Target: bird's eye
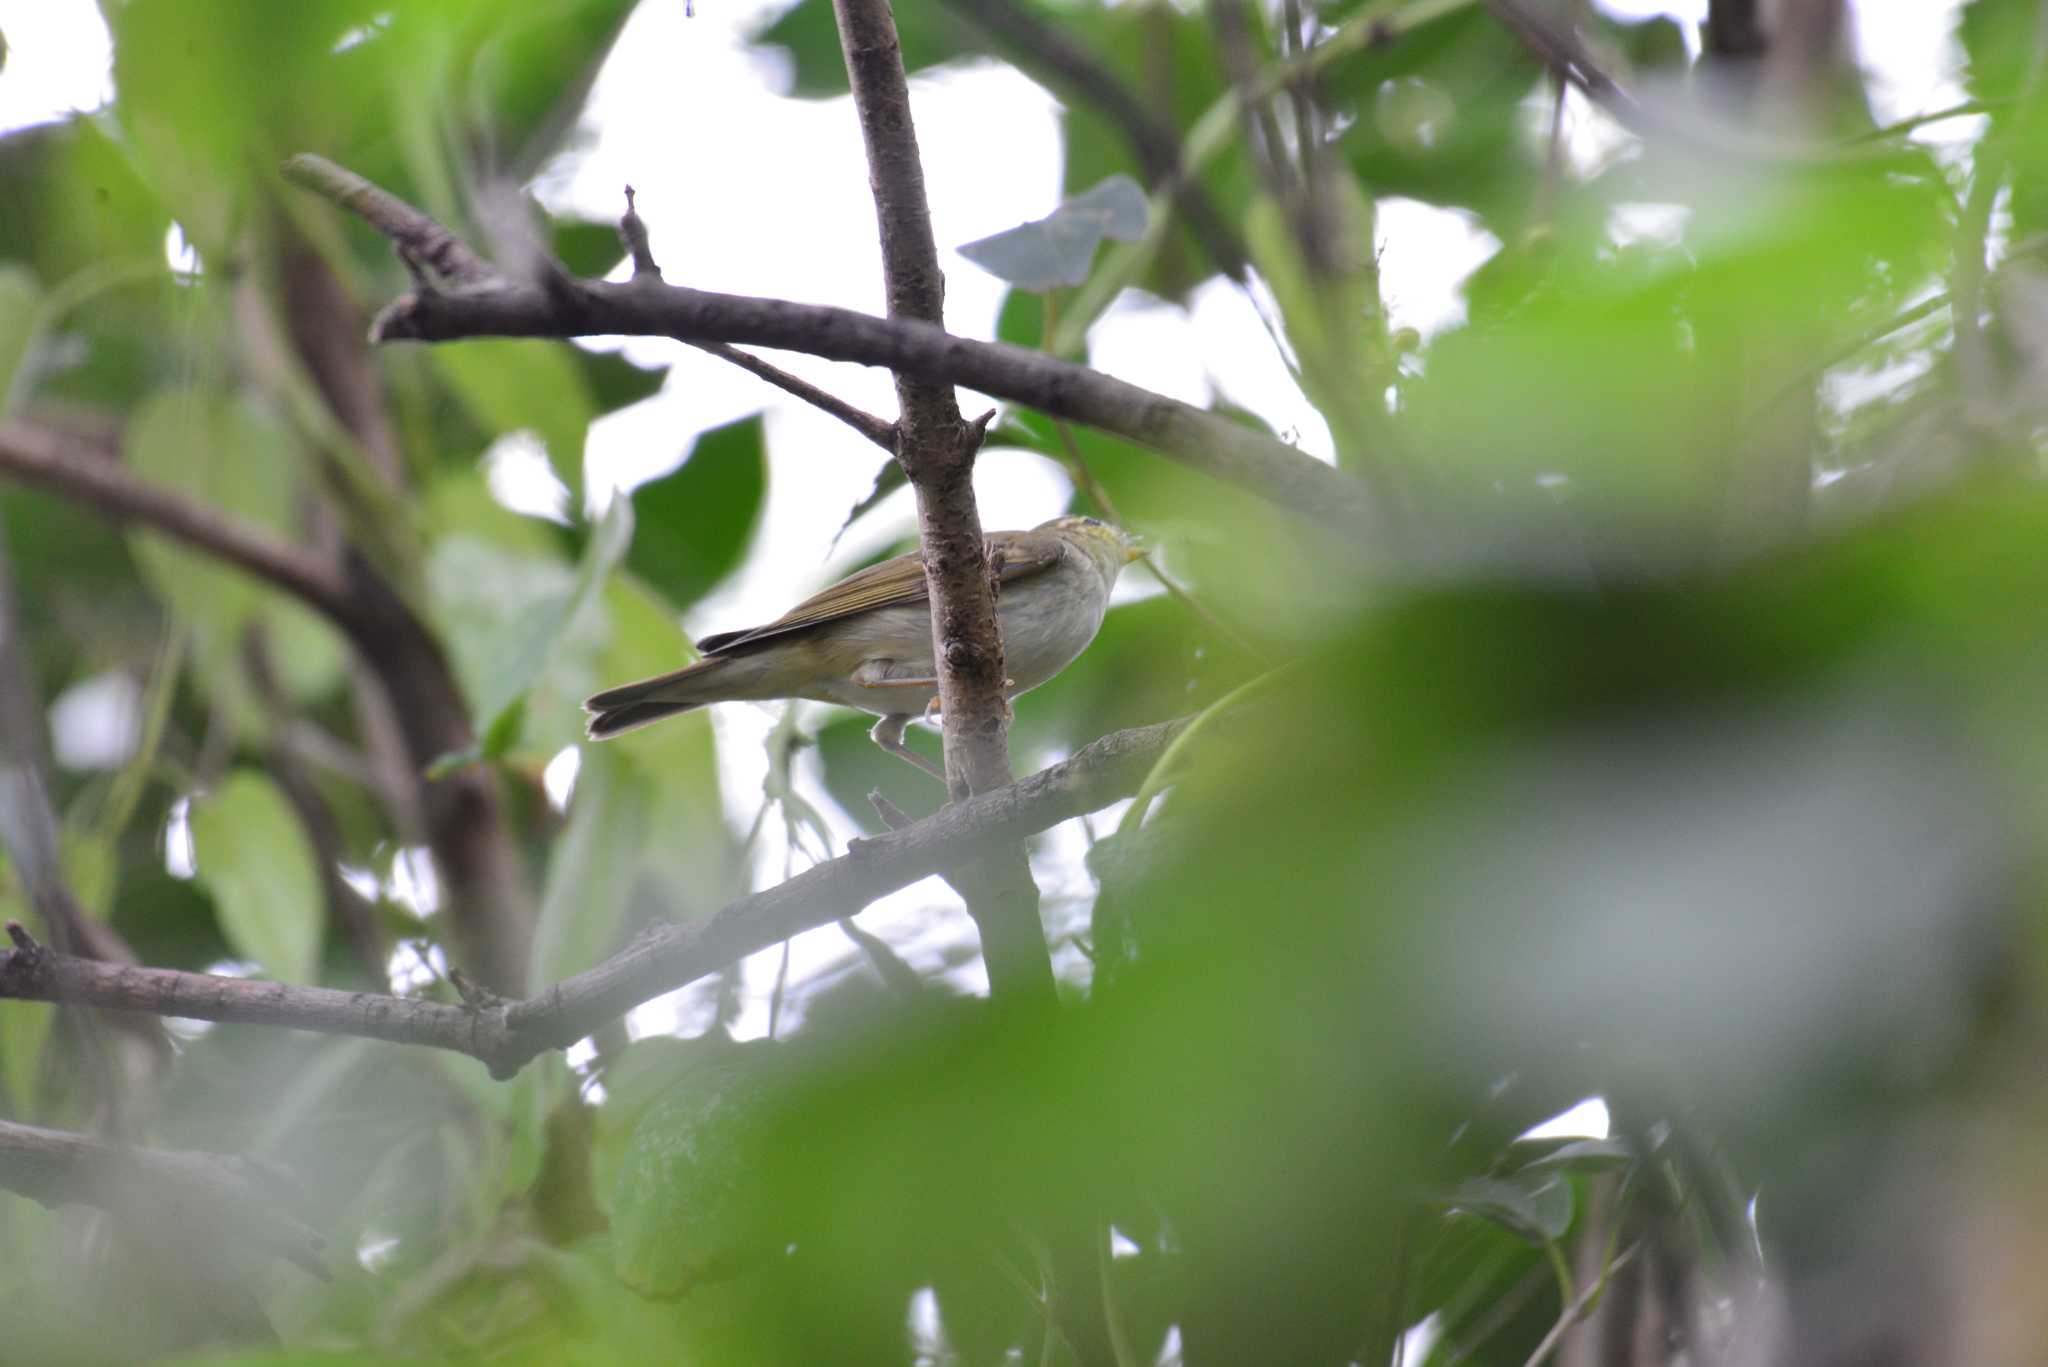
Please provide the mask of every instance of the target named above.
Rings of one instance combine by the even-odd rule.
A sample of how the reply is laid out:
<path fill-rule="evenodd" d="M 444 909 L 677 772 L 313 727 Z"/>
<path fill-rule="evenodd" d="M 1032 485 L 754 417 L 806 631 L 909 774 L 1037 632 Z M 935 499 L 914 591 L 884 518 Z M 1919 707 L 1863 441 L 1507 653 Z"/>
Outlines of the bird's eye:
<path fill-rule="evenodd" d="M 1104 524 L 1098 520 L 1091 517 L 1084 517 L 1080 520 L 1084 525 L 1092 527 L 1102 527 Z"/>

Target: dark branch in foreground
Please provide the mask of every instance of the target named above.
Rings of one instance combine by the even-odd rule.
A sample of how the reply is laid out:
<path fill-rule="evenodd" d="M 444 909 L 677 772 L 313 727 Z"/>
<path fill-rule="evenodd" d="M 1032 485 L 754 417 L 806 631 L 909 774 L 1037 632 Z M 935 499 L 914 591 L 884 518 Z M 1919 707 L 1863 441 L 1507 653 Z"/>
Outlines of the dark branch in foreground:
<path fill-rule="evenodd" d="M 321 1235 L 279 1207 L 289 1202 L 293 1185 L 284 1174 L 249 1160 L 212 1153 L 141 1148 L 0 1120 L 0 1185 L 51 1207 L 77 1203 L 103 1208 L 125 1222 L 143 1222 L 167 1240 L 222 1237 L 255 1245 L 325 1281 L 329 1276 L 320 1256 L 325 1243 Z"/>
<path fill-rule="evenodd" d="M 1181 463 L 1351 534 L 1382 528 L 1368 490 L 1360 482 L 1264 433 L 1090 369 L 1022 348 L 960 338 L 932 324 L 906 318 L 887 319 L 846 309 L 700 291 L 644 279 L 615 282 L 576 280 L 542 284 L 495 276 L 485 283 L 417 290 L 389 304 L 373 325 L 373 340 L 445 341 L 492 336 L 572 338 L 593 335 L 644 335 L 767 346 L 891 369 L 933 381 L 956 384 L 1125 437 Z M 287 178 L 347 207 L 358 207 L 360 179 L 319 158 L 301 155 L 286 163 Z M 403 206 L 380 191 L 376 203 Z"/>
<path fill-rule="evenodd" d="M 606 962 L 526 1000 L 472 1006 L 98 962 L 51 952 L 11 925 L 16 948 L 0 955 L 0 998 L 73 1002 L 167 1016 L 283 1027 L 433 1047 L 475 1056 L 504 1078 L 545 1050 L 565 1048 L 639 1005 L 799 933 L 838 920 L 883 895 L 973 858 L 977 851 L 1020 839 L 1131 794 L 1186 722 L 1172 721 L 1110 734 L 1085 747 L 1067 761 L 1004 787 L 949 806 L 903 829 L 858 842 L 845 854 L 771 889 L 737 900 L 701 924 L 655 926 Z"/>

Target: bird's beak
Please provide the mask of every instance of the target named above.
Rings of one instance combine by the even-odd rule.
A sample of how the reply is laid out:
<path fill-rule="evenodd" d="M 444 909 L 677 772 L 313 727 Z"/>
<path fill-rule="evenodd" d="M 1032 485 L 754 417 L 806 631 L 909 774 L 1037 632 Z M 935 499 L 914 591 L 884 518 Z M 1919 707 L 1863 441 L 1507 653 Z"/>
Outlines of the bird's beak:
<path fill-rule="evenodd" d="M 1124 560 L 1127 564 L 1142 558 L 1149 553 L 1150 546 L 1141 538 L 1126 532 L 1123 546 Z"/>

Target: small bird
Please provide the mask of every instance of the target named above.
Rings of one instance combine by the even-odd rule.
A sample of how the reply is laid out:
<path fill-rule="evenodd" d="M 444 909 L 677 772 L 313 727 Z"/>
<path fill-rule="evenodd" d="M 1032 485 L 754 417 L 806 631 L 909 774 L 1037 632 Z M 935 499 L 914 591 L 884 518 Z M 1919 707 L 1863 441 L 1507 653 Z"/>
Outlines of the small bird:
<path fill-rule="evenodd" d="M 875 564 L 831 585 L 764 626 L 709 636 L 697 644 L 704 658 L 673 673 L 603 691 L 586 700 L 589 737 L 604 740 L 678 713 L 720 701 L 801 698 L 830 702 L 881 715 L 870 735 L 879 747 L 943 778 L 943 772 L 903 742 L 904 727 L 936 706 L 937 685 L 927 584 L 921 554 L 910 553 Z M 1053 678 L 1085 649 L 1097 634 L 1118 574 L 1143 548 L 1120 529 L 1088 517 L 1064 516 L 1027 530 L 989 533 L 984 540 L 1000 591 L 997 602 L 1006 669 L 1005 697 L 1013 698 Z"/>

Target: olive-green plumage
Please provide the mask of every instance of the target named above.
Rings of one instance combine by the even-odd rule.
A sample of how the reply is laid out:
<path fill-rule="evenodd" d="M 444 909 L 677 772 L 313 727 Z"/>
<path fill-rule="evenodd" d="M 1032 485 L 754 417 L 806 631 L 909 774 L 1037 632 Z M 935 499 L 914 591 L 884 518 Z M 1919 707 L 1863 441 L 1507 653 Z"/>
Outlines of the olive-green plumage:
<path fill-rule="evenodd" d="M 761 627 L 709 636 L 698 644 L 704 658 L 676 672 L 598 693 L 586 701 L 591 738 L 608 738 L 681 712 L 719 701 L 801 698 L 835 702 L 884 716 L 875 733 L 879 743 L 899 754 L 902 724 L 928 709 L 937 696 L 927 584 L 921 557 L 915 552 L 878 563 L 828 587 Z M 985 537 L 991 561 L 997 568 L 1008 696 L 1013 697 L 1053 678 L 1094 639 L 1120 569 L 1139 552 L 1121 530 L 1085 517 L 1061 517 L 1026 531 L 996 532 Z"/>

